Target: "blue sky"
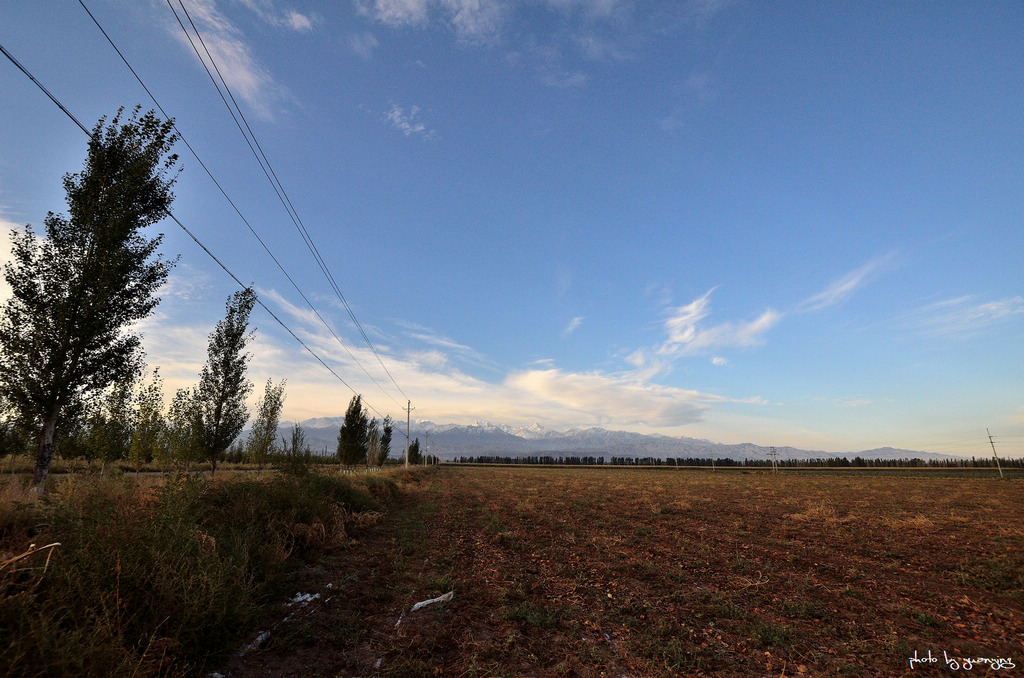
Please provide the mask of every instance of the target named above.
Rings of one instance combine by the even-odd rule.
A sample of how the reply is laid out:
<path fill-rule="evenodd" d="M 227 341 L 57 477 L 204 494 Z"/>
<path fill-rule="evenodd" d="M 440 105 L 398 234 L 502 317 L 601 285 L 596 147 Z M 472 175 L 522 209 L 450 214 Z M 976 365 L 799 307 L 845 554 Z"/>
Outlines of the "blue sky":
<path fill-rule="evenodd" d="M 400 418 L 408 396 L 416 417 L 441 422 L 591 426 L 836 451 L 888 446 L 987 456 L 986 426 L 1006 455 L 1024 454 L 1024 279 L 1020 258 L 1024 229 L 1024 12 L 1018 2 L 771 3 L 735 1 L 498 0 L 188 0 L 184 3 L 306 227 L 379 355 L 372 354 L 304 245 L 164 0 L 86 0 L 86 4 L 343 344 L 315 317 L 182 144 L 174 212 L 377 412 Z M 154 106 L 78 2 L 12 1 L 0 6 L 0 42 L 88 127 L 122 106 Z M 6 59 L 0 66 L 0 217 L 6 258 L 8 229 L 65 209 L 60 176 L 82 166 L 85 136 Z M 166 221 L 164 253 L 181 256 L 157 313 L 142 326 L 150 363 L 160 366 L 169 391 L 196 382 L 209 334 L 235 284 L 172 223 Z M 255 381 L 287 378 L 287 419 L 341 414 L 353 392 L 317 363 L 262 310 L 250 371 Z"/>

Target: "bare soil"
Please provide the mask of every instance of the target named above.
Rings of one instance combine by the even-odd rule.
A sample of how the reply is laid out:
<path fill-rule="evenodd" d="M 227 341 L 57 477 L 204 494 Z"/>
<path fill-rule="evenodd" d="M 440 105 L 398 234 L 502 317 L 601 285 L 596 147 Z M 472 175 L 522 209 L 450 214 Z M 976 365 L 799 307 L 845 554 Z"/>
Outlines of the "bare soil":
<path fill-rule="evenodd" d="M 858 676 L 1024 675 L 1024 482 L 977 479 L 831 476 L 677 470 L 445 467 L 405 488 L 386 513 L 358 516 L 348 526 L 348 545 L 301 569 L 268 612 L 267 627 L 275 624 L 269 642 L 221 670 L 229 676 Z M 299 591 L 323 596 L 299 611 L 284 604 Z M 414 603 L 454 590 L 454 599 L 410 613 Z M 955 666 L 947 659 L 1009 659 L 998 672 L 985 662 Z M 910 662 L 930 655 L 936 662 Z"/>

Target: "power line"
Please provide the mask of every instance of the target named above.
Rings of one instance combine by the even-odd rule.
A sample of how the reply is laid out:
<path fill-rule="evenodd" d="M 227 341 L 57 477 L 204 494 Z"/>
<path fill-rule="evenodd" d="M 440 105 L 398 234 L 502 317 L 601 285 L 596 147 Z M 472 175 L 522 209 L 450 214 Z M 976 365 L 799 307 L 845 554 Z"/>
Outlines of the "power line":
<path fill-rule="evenodd" d="M 11 54 L 0 44 L 0 51 L 25 75 L 56 105 L 85 133 L 89 135 L 89 130 L 44 86 Z"/>
<path fill-rule="evenodd" d="M 271 163 L 267 157 L 204 40 L 182 0 L 177 1 L 203 49 L 207 58 L 218 75 L 215 79 L 207 64 L 170 0 L 166 1 L 178 23 L 214 85 L 221 99 L 253 154 L 307 247 L 335 292 L 356 328 L 377 359 L 382 368 L 402 395 L 407 395 L 391 374 L 342 292 L 306 228 Z M 369 378 L 390 397 L 362 365 L 357 362 Z M 217 82 L 217 78 L 229 96 L 225 98 Z M 232 101 L 229 105 L 227 98 Z"/>
<path fill-rule="evenodd" d="M 0 43 L 0 51 L 24 74 L 88 136 L 93 136 L 90 131 L 52 94 Z M 354 389 L 328 365 L 285 323 L 255 294 L 255 301 L 302 346 L 336 378 L 343 384 L 355 393 Z M 249 288 L 204 244 L 169 210 L 165 213 L 222 269 L 243 289 Z M 364 403 L 379 416 L 383 416 L 378 410 L 368 403 Z"/>
<path fill-rule="evenodd" d="M 284 267 L 266 243 L 246 218 L 183 134 L 174 124 L 173 119 L 166 111 L 97 19 L 82 0 L 78 0 L 80 4 L 109 43 L 166 119 L 170 120 L 175 131 L 217 188 L 243 222 L 305 302 L 321 322 L 353 360 L 380 389 L 380 386 L 366 370 L 352 352 L 322 316 Z M 382 389 L 381 390 L 397 404 L 401 404 Z"/>

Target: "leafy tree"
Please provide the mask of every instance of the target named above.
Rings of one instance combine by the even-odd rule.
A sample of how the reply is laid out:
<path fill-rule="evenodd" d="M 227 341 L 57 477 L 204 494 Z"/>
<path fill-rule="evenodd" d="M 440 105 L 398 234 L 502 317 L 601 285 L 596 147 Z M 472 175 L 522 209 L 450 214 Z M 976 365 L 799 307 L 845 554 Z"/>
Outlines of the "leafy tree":
<path fill-rule="evenodd" d="M 127 459 L 131 446 L 131 436 L 135 427 L 134 380 L 125 380 L 115 383 L 101 398 L 94 401 L 87 416 L 87 432 L 85 438 L 85 448 L 88 459 L 99 458 L 102 464 L 100 473 L 104 473 L 107 465 L 121 459 Z"/>
<path fill-rule="evenodd" d="M 375 418 L 370 420 L 367 431 L 366 444 L 367 453 L 366 456 L 366 464 L 367 468 L 378 467 L 380 459 L 382 432 Z"/>
<path fill-rule="evenodd" d="M 297 424 L 293 424 L 289 441 L 282 436 L 282 449 L 284 453 L 284 461 L 282 468 L 283 472 L 294 474 L 302 474 L 308 472 L 312 459 L 312 451 L 307 441 L 305 431 Z"/>
<path fill-rule="evenodd" d="M 311 450 L 307 441 L 306 434 L 302 427 L 293 423 L 289 441 L 282 436 L 282 449 L 285 454 L 295 454 L 307 456 L 311 454 Z"/>
<path fill-rule="evenodd" d="M 246 457 L 252 463 L 257 463 L 258 474 L 262 469 L 274 447 L 280 415 L 283 406 L 285 382 L 283 381 L 276 386 L 268 379 L 263 397 L 257 404 L 257 415 L 252 429 L 246 443 Z"/>
<path fill-rule="evenodd" d="M 420 465 L 423 461 L 422 455 L 420 451 L 420 444 L 418 438 L 410 444 L 408 452 L 408 461 L 410 465 Z"/>
<path fill-rule="evenodd" d="M 382 431 L 380 447 L 380 456 L 376 465 L 379 467 L 383 466 L 390 453 L 393 430 L 393 421 L 389 414 L 384 419 L 382 423 Z"/>
<path fill-rule="evenodd" d="M 369 419 L 361 404 L 361 395 L 356 395 L 351 399 L 345 415 L 344 421 L 340 429 L 338 438 L 337 455 L 342 464 L 349 467 L 353 467 L 366 459 L 369 430 Z"/>
<path fill-rule="evenodd" d="M 142 465 L 155 459 L 164 465 L 169 461 L 166 451 L 166 425 L 163 415 L 163 381 L 159 376 L 158 371 L 154 369 L 152 381 L 147 385 L 141 386 L 136 397 L 138 405 L 135 416 L 135 426 L 131 435 L 128 459 L 135 467 L 137 472 Z"/>
<path fill-rule="evenodd" d="M 202 445 L 203 424 L 202 415 L 202 407 L 196 388 L 184 389 L 177 390 L 169 408 L 167 420 L 166 443 L 169 457 L 176 466 L 183 466 L 187 472 L 192 461 L 196 461 Z"/>
<path fill-rule="evenodd" d="M 109 386 L 141 370 L 140 337 L 128 331 L 132 324 L 148 316 L 160 300 L 153 294 L 167 278 L 172 263 L 154 256 L 163 236 L 147 237 L 142 230 L 164 218 L 173 200 L 171 171 L 178 157 L 168 154 L 176 139 L 170 122 L 160 121 L 151 111 L 140 117 L 138 107 L 122 125 L 123 108 L 106 127 L 102 118 L 91 132 L 83 171 L 63 176 L 69 216 L 47 213 L 44 237 L 37 237 L 28 225 L 23 232 L 12 231 L 13 258 L 3 269 L 12 294 L 0 311 L 0 388 L 26 421 L 36 430 L 39 448 L 34 480 L 39 486 L 48 474 L 54 448 L 54 436 L 61 418 L 80 410 L 86 401 Z"/>
<path fill-rule="evenodd" d="M 211 475 L 215 474 L 217 459 L 240 433 L 249 417 L 245 402 L 253 387 L 253 383 L 246 379 L 246 368 L 250 356 L 243 351 L 251 336 L 248 330 L 248 320 L 256 299 L 254 291 L 250 287 L 233 294 L 227 302 L 225 318 L 219 322 L 210 336 L 208 348 L 208 361 L 201 372 L 198 397 L 202 413 L 201 442 L 202 453 L 211 464 Z"/>

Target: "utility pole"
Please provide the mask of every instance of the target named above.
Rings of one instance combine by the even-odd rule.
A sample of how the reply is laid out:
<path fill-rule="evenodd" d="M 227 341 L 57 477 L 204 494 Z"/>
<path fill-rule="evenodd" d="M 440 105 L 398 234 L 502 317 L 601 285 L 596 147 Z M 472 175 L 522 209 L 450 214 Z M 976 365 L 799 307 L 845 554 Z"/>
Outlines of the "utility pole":
<path fill-rule="evenodd" d="M 425 438 L 424 443 L 424 449 L 423 462 L 425 466 L 428 462 L 429 449 L 428 438 L 428 433 L 425 429 L 424 434 Z"/>
<path fill-rule="evenodd" d="M 768 454 L 772 459 L 772 463 L 773 473 L 777 473 L 777 461 L 778 452 L 774 447 L 770 447 L 770 450 Z"/>
<path fill-rule="evenodd" d="M 988 428 L 986 429 L 993 452 L 993 456 L 996 462 L 1000 477 L 1002 479 L 1004 478 L 999 459 L 994 444 L 993 436 L 991 434 Z"/>
<path fill-rule="evenodd" d="M 405 467 L 408 468 L 409 464 L 409 449 L 410 427 L 411 410 L 416 409 L 411 407 L 411 401 L 407 399 L 407 408 L 404 409 L 407 413 L 407 428 L 406 435 L 405 458 Z"/>

